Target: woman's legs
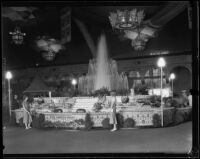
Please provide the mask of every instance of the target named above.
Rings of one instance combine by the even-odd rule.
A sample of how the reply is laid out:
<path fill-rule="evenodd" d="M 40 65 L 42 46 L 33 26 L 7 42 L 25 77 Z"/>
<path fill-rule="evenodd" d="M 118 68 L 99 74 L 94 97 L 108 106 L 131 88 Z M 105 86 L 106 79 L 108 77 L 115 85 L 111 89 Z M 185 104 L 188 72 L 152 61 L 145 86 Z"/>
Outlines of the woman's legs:
<path fill-rule="evenodd" d="M 25 124 L 25 129 L 28 129 L 28 125 L 26 121 Z"/>
<path fill-rule="evenodd" d="M 116 114 L 116 110 L 113 111 L 113 117 L 112 115 L 113 119 L 113 129 L 110 131 L 116 131 L 117 129 L 117 125 Z"/>
<path fill-rule="evenodd" d="M 28 121 L 28 117 L 27 112 L 24 112 L 24 116 L 23 119 L 24 117 L 23 121 L 24 119 L 25 129 L 28 129 L 28 123 L 27 125 Z"/>
<path fill-rule="evenodd" d="M 31 127 L 30 125 L 32 120 L 31 119 L 30 115 L 28 115 L 28 125 L 27 123 L 28 128 L 32 128 Z"/>
<path fill-rule="evenodd" d="M 24 119 L 25 129 L 29 129 L 30 127 L 30 117 L 28 113 L 26 112 L 24 116 Z"/>

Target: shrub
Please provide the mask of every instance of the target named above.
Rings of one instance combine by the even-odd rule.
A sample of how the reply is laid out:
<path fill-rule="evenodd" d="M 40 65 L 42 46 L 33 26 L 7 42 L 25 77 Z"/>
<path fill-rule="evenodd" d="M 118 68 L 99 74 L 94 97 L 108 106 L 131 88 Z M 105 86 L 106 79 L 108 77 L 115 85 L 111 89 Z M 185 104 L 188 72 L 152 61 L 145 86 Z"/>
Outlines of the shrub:
<path fill-rule="evenodd" d="M 184 117 L 182 113 L 180 111 L 176 111 L 175 115 L 175 119 L 174 123 L 177 124 L 182 123 L 184 121 Z"/>
<path fill-rule="evenodd" d="M 104 94 L 109 95 L 109 91 L 108 88 L 104 87 L 100 89 L 95 91 L 91 94 L 93 94 L 93 96 L 97 96 L 102 95 L 103 97 Z"/>
<path fill-rule="evenodd" d="M 173 117 L 174 113 L 173 115 L 173 110 L 164 110 L 163 115 L 163 122 L 164 126 L 167 126 L 173 123 Z"/>
<path fill-rule="evenodd" d="M 165 104 L 165 107 L 171 107 L 172 105 L 172 97 L 164 97 L 163 100 Z"/>
<path fill-rule="evenodd" d="M 108 118 L 104 118 L 106 119 L 103 119 L 101 123 L 102 123 L 102 127 L 106 129 L 107 129 L 111 128 L 110 119 Z"/>
<path fill-rule="evenodd" d="M 189 117 L 189 112 L 185 111 L 182 112 L 182 113 L 184 120 L 184 121 L 188 121 Z"/>
<path fill-rule="evenodd" d="M 33 119 L 32 123 L 32 127 L 37 128 L 42 128 L 43 126 L 44 120 L 45 122 L 45 118 L 44 114 L 39 114 L 39 116 L 33 116 L 32 119 Z"/>
<path fill-rule="evenodd" d="M 85 128 L 86 130 L 90 130 L 93 126 L 93 121 L 92 121 L 89 113 L 87 113 L 85 117 Z"/>
<path fill-rule="evenodd" d="M 149 95 L 148 94 L 148 86 L 144 84 L 142 85 L 143 84 L 139 84 L 135 86 L 134 89 L 135 94 Z"/>
<path fill-rule="evenodd" d="M 73 121 L 80 125 L 84 125 L 85 123 L 86 122 L 82 119 L 77 119 Z"/>
<path fill-rule="evenodd" d="M 156 127 L 160 127 L 161 125 L 161 118 L 159 114 L 154 114 L 153 117 L 153 126 Z"/>
<path fill-rule="evenodd" d="M 47 126 L 48 128 L 55 127 L 55 125 L 50 121 L 44 121 L 42 124 L 42 125 L 45 129 Z"/>
<path fill-rule="evenodd" d="M 118 126 L 122 128 L 124 124 L 124 119 L 123 115 L 122 115 L 119 113 L 116 114 L 117 122 Z"/>
<path fill-rule="evenodd" d="M 131 127 L 134 127 L 135 125 L 135 120 L 131 118 L 127 118 L 126 120 L 125 118 L 124 125 L 125 128 Z"/>

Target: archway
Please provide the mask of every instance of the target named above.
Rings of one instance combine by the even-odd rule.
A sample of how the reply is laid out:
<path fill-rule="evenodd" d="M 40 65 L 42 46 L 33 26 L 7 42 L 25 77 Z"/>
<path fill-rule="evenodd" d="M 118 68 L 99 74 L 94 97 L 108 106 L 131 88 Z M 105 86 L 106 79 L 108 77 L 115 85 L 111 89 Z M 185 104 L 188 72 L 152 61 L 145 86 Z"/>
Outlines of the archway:
<path fill-rule="evenodd" d="M 190 91 L 188 90 L 192 88 L 192 76 L 190 71 L 185 67 L 181 66 L 178 66 L 174 68 L 170 71 L 170 73 L 174 73 L 176 77 L 173 82 L 174 86 L 174 91 L 175 93 L 179 93 L 183 90 L 185 90 Z"/>

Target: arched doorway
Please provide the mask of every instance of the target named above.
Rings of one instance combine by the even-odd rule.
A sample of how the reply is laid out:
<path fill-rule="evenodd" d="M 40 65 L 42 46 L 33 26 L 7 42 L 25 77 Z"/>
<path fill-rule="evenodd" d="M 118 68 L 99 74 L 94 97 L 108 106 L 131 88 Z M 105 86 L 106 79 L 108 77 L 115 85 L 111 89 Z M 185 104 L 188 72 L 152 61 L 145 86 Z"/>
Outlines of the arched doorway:
<path fill-rule="evenodd" d="M 173 82 L 174 86 L 174 91 L 175 93 L 179 93 L 183 90 L 185 90 L 190 91 L 188 90 L 192 88 L 192 75 L 190 71 L 185 67 L 181 66 L 180 66 L 173 68 L 170 72 L 170 73 L 174 73 L 176 77 L 175 78 Z"/>

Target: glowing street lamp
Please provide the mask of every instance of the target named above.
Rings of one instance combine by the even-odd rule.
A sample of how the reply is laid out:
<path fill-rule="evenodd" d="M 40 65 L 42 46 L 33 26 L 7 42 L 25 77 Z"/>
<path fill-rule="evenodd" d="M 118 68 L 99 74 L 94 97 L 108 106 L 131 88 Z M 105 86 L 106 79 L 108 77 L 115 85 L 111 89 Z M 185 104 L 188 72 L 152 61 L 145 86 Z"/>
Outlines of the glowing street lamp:
<path fill-rule="evenodd" d="M 159 68 L 160 66 L 161 70 L 161 87 L 160 91 L 161 99 L 161 123 L 163 127 L 163 104 L 162 91 L 162 86 L 163 76 L 163 72 L 162 68 L 165 67 L 166 63 L 164 59 L 165 58 L 160 57 L 162 58 L 159 58 L 157 64 Z"/>
<path fill-rule="evenodd" d="M 8 71 L 6 74 L 6 78 L 8 81 L 8 93 L 9 97 L 8 95 L 9 99 L 9 114 L 11 118 L 11 95 L 10 82 L 11 78 L 12 80 L 12 76 L 11 72 Z"/>
<path fill-rule="evenodd" d="M 72 79 L 72 85 L 74 86 L 74 90 L 76 88 L 77 80 L 76 79 Z"/>
<path fill-rule="evenodd" d="M 172 99 L 173 97 L 173 81 L 175 78 L 175 74 L 173 73 L 171 73 L 169 79 L 170 80 L 172 80 Z"/>

